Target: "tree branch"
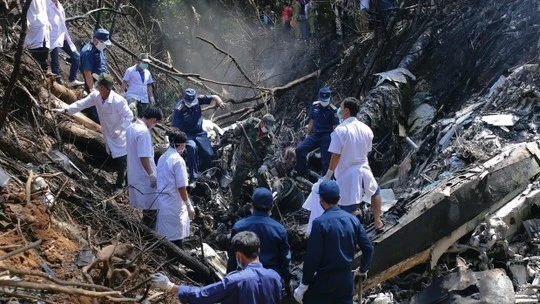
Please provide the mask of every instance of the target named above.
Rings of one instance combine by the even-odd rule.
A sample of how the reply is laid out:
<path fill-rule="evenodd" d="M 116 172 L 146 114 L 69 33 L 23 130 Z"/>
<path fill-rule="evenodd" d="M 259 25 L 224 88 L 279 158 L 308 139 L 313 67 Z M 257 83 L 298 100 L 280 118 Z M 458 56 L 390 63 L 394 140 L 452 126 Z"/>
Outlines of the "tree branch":
<path fill-rule="evenodd" d="M 27 289 L 42 290 L 57 292 L 74 295 L 78 295 L 92 297 L 102 298 L 106 298 L 110 296 L 122 296 L 119 291 L 106 291 L 102 292 L 90 291 L 82 289 L 61 286 L 53 284 L 46 284 L 30 282 L 5 280 L 0 280 L 0 286 L 14 287 Z"/>
<path fill-rule="evenodd" d="M 117 14 L 123 15 L 127 15 L 128 14 L 121 11 L 109 8 L 99 8 L 97 9 L 91 10 L 84 14 L 85 15 L 80 15 L 67 18 L 66 18 L 65 22 L 71 22 L 82 19 L 85 19 L 91 16 L 92 14 L 97 13 L 103 11 L 109 11 L 113 12 Z"/>
<path fill-rule="evenodd" d="M 205 42 L 209 44 L 215 49 L 230 58 L 232 61 L 236 66 L 240 72 L 247 80 L 250 84 L 256 88 L 258 87 L 248 76 L 243 70 L 242 68 L 234 56 L 233 56 L 227 52 L 221 49 L 216 45 L 212 42 L 207 39 L 200 36 L 196 36 L 196 38 Z"/>
<path fill-rule="evenodd" d="M 0 256 L 0 261 L 4 260 L 10 257 L 28 250 L 38 246 L 41 244 L 42 240 L 38 240 L 38 241 L 28 244 L 28 245 L 16 250 L 10 252 L 4 255 Z M 0 282 L 2 282 L 1 280 Z"/>

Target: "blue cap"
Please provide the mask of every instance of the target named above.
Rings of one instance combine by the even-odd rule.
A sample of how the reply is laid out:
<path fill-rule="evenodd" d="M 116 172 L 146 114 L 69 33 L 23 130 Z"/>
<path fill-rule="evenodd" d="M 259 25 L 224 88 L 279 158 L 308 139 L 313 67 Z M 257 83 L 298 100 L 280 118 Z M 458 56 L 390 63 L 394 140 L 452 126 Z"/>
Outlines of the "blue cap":
<path fill-rule="evenodd" d="M 340 196 L 340 192 L 338 184 L 334 181 L 325 181 L 320 184 L 318 190 L 318 194 L 324 198 L 331 199 L 339 198 Z"/>
<path fill-rule="evenodd" d="M 269 209 L 272 207 L 273 203 L 273 199 L 272 192 L 268 189 L 263 187 L 259 187 L 254 190 L 252 197 L 253 205 L 256 207 L 263 209 Z"/>
<path fill-rule="evenodd" d="M 102 28 L 99 29 L 95 31 L 94 37 L 101 41 L 106 45 L 111 45 L 112 43 L 109 39 L 109 31 L 106 30 Z"/>
<path fill-rule="evenodd" d="M 319 91 L 318 97 L 319 101 L 325 102 L 330 101 L 331 95 L 331 90 L 327 87 L 322 87 Z"/>
<path fill-rule="evenodd" d="M 191 88 L 189 88 L 184 91 L 184 98 L 183 96 L 184 101 L 187 105 L 196 104 L 198 101 L 197 95 L 195 90 Z"/>

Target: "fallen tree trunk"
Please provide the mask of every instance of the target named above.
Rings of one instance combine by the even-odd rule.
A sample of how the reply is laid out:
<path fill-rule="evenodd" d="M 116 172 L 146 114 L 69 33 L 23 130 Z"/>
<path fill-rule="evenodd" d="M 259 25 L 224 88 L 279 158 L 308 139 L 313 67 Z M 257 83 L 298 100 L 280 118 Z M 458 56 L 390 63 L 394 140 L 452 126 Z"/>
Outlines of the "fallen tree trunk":
<path fill-rule="evenodd" d="M 539 142 L 531 142 L 510 146 L 499 155 L 486 162 L 482 165 L 441 182 L 437 187 L 410 202 L 404 208 L 408 211 L 394 225 L 381 234 L 375 234 L 372 228 L 368 231 L 375 246 L 375 254 L 370 270 L 371 277 L 366 283 L 367 287 L 372 287 L 422 263 L 429 261 L 433 251 L 438 252 L 442 250 L 436 246 L 449 246 L 454 242 L 444 242 L 445 238 L 455 239 L 452 235 L 456 229 L 462 229 L 462 233 L 470 232 L 482 221 L 487 213 L 496 210 L 516 196 L 525 189 L 533 178 L 540 173 L 540 155 Z M 353 267 L 359 267 L 360 257 L 356 257 L 353 263 Z"/>

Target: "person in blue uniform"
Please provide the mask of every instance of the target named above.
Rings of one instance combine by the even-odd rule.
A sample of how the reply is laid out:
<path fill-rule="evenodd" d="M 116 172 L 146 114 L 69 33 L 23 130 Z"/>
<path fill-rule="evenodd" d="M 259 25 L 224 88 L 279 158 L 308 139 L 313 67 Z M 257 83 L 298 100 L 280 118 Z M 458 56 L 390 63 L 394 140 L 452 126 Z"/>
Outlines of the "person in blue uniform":
<path fill-rule="evenodd" d="M 177 295 L 181 303 L 202 304 L 218 303 L 227 304 L 272 304 L 281 303 L 281 290 L 282 286 L 280 277 L 274 270 L 263 268 L 263 265 L 259 262 L 258 255 L 260 247 L 260 241 L 255 233 L 248 231 L 244 231 L 239 233 L 232 238 L 231 244 L 235 253 L 235 257 L 243 269 L 228 274 L 222 281 L 202 287 L 188 286 L 184 285 L 178 286 L 171 282 L 168 277 L 161 273 L 151 275 L 152 285 L 167 292 Z"/>
<path fill-rule="evenodd" d="M 354 282 L 351 267 L 357 245 L 362 249 L 361 264 L 357 272 L 360 277 L 365 279 L 373 254 L 373 246 L 362 225 L 356 217 L 340 209 L 337 205 L 340 198 L 339 187 L 335 181 L 325 181 L 320 184 L 318 191 L 321 206 L 325 210 L 323 214 L 313 221 L 311 233 L 309 237 L 303 268 L 303 276 L 300 286 L 294 290 L 294 298 L 300 303 L 310 304 L 319 303 L 353 304 Z"/>
<path fill-rule="evenodd" d="M 259 237 L 261 244 L 259 258 L 265 268 L 272 269 L 279 273 L 287 287 L 290 281 L 290 271 L 291 253 L 286 229 L 283 225 L 270 217 L 271 211 L 273 207 L 273 199 L 272 192 L 268 189 L 263 187 L 259 187 L 254 190 L 252 197 L 252 215 L 235 223 L 232 229 L 231 237 L 233 237 L 238 233 L 245 231 L 249 231 L 253 232 Z M 227 265 L 227 273 L 237 270 L 238 265 L 236 259 L 232 258 L 234 254 L 232 247 L 229 251 L 229 259 Z"/>
<path fill-rule="evenodd" d="M 309 119 L 307 130 L 307 136 L 296 148 L 296 174 L 300 176 L 306 176 L 308 172 L 307 159 L 307 154 L 320 147 L 321 159 L 322 173 L 326 172 L 328 168 L 331 154 L 328 151 L 331 139 L 330 135 L 335 128 L 340 123 L 336 113 L 336 107 L 330 103 L 331 97 L 331 92 L 328 87 L 324 87 L 319 90 L 318 101 L 313 102 L 308 115 Z"/>
<path fill-rule="evenodd" d="M 100 75 L 108 72 L 107 63 L 104 50 L 113 43 L 109 40 L 109 32 L 102 28 L 96 29 L 96 31 L 92 40 L 87 43 L 81 50 L 80 59 L 80 70 L 83 75 L 85 91 L 89 94 L 96 89 L 94 84 L 97 80 L 92 76 L 94 74 L 99 76 Z M 91 119 L 96 123 L 100 123 L 99 117 L 95 107 L 91 107 L 89 110 Z"/>
<path fill-rule="evenodd" d="M 198 174 L 211 167 L 211 163 L 214 157 L 214 152 L 211 143 L 202 127 L 202 114 L 201 105 L 209 104 L 214 100 L 219 107 L 223 108 L 225 104 L 218 95 L 197 95 L 194 89 L 189 88 L 184 91 L 184 96 L 176 105 L 173 112 L 172 125 L 173 130 L 179 130 L 185 132 L 188 139 L 186 148 L 187 152 L 187 163 L 190 182 L 191 184 L 198 178 Z M 201 165 L 199 169 L 199 157 L 201 161 Z"/>

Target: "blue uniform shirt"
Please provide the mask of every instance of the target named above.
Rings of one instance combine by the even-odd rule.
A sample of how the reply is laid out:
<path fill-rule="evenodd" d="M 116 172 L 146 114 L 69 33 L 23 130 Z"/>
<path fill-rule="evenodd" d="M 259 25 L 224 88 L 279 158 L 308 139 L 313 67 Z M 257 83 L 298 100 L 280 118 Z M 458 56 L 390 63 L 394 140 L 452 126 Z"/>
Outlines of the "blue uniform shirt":
<path fill-rule="evenodd" d="M 255 233 L 260 239 L 260 248 L 259 259 L 265 268 L 272 269 L 279 273 L 282 278 L 287 282 L 290 276 L 290 268 L 291 256 L 286 229 L 283 225 L 270 217 L 266 212 L 255 211 L 252 215 L 236 222 L 232 229 L 231 238 L 238 233 L 244 231 L 250 231 Z M 236 270 L 237 266 L 236 260 L 234 257 L 234 252 L 229 251 L 229 259 L 227 265 L 227 273 Z"/>
<path fill-rule="evenodd" d="M 334 125 L 339 125 L 339 120 L 337 116 L 335 107 L 331 105 L 324 107 L 320 104 L 320 101 L 315 101 L 312 105 L 308 114 L 308 118 L 313 119 L 313 125 L 312 134 L 321 133 L 332 133 Z"/>
<path fill-rule="evenodd" d="M 306 285 L 310 285 L 314 279 L 315 273 L 321 274 L 342 271 L 351 271 L 351 264 L 356 250 L 356 246 L 359 245 L 362 251 L 362 255 L 360 271 L 364 272 L 368 270 L 373 254 L 373 246 L 362 225 L 356 217 L 342 210 L 338 206 L 334 206 L 324 211 L 322 215 L 313 221 L 311 233 L 309 237 L 303 268 L 303 274 L 302 283 Z"/>
<path fill-rule="evenodd" d="M 202 125 L 202 117 L 201 104 L 210 104 L 212 101 L 212 95 L 205 95 L 202 99 L 200 95 L 198 97 L 198 104 L 191 107 L 187 107 L 184 103 L 183 99 L 180 99 L 176 105 L 174 111 L 173 110 L 172 126 L 177 128 L 183 131 L 188 135 L 198 134 L 203 132 Z"/>
<path fill-rule="evenodd" d="M 281 302 L 281 296 L 282 286 L 280 276 L 273 270 L 263 268 L 262 264 L 258 262 L 252 262 L 243 269 L 229 274 L 221 281 L 204 287 L 184 286 L 180 286 L 178 290 L 178 297 L 182 303 L 201 304 L 211 303 L 234 304 L 275 304 Z"/>
<path fill-rule="evenodd" d="M 81 72 L 88 70 L 99 75 L 103 73 L 107 73 L 108 72 L 106 59 L 103 51 L 99 51 L 90 41 L 82 48 L 80 58 L 80 68 Z"/>

